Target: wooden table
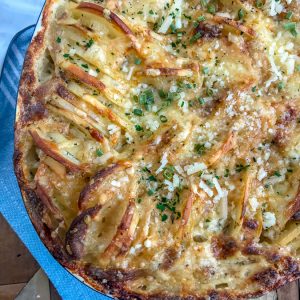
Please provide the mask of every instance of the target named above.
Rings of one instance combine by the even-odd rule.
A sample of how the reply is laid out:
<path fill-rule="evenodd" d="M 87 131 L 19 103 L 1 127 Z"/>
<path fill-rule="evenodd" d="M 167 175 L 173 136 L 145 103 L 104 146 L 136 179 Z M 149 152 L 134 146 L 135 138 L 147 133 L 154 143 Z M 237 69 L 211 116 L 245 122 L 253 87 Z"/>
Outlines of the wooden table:
<path fill-rule="evenodd" d="M 40 267 L 25 247 L 0 214 L 0 300 L 12 300 L 17 298 L 17 300 L 29 300 L 26 296 L 26 285 L 34 275 L 38 279 L 33 283 L 38 286 L 43 286 L 42 292 L 46 295 L 38 298 L 42 300 L 57 300 L 61 299 L 52 285 L 41 271 L 39 271 Z M 272 293 L 260 298 L 262 300 L 299 300 L 299 295 L 298 282 L 294 282 L 287 285 Z"/>

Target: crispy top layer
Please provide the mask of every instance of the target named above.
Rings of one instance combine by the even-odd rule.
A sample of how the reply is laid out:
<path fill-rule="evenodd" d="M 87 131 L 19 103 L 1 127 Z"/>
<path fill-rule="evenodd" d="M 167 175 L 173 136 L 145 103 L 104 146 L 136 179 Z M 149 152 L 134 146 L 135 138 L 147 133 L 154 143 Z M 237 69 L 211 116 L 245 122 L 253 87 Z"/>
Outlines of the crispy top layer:
<path fill-rule="evenodd" d="M 299 106 L 300 102 L 300 69 L 298 24 L 300 13 L 299 0 L 238 1 L 216 0 L 146 0 L 142 1 L 124 0 L 81 1 L 53 0 L 47 2 L 41 31 L 34 39 L 27 56 L 20 88 L 16 127 L 15 159 L 16 173 L 32 220 L 44 242 L 59 261 L 101 291 L 108 292 L 121 299 L 201 299 L 227 299 L 257 295 L 299 277 L 299 266 L 300 150 Z"/>

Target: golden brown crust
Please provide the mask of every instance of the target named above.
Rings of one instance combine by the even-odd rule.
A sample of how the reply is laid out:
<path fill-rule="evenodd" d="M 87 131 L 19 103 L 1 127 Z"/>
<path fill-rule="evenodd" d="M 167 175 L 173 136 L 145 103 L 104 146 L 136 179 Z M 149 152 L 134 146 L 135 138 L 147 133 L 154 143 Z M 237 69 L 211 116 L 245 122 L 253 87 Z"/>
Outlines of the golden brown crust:
<path fill-rule="evenodd" d="M 248 9 L 252 2 L 219 4 L 219 8 L 225 5 L 230 12 L 236 12 L 236 7 L 247 11 L 245 21 L 222 15 L 213 15 L 188 7 L 182 17 L 187 19 L 186 32 L 165 30 L 163 23 L 168 21 L 168 14 L 163 17 L 160 24 L 153 25 L 152 13 L 140 21 L 138 3 L 131 12 L 131 3 L 107 1 L 102 5 L 89 2 L 74 3 L 63 0 L 48 0 L 44 9 L 42 28 L 34 38 L 26 56 L 19 92 L 15 131 L 15 171 L 30 218 L 44 243 L 59 262 L 94 288 L 120 299 L 229 299 L 256 297 L 300 277 L 298 252 L 299 172 L 295 163 L 298 138 L 297 108 L 299 97 L 292 84 L 297 75 L 286 74 L 286 95 L 276 87 L 269 71 L 264 64 L 283 69 L 281 62 L 262 53 L 260 47 L 266 47 L 271 54 L 273 45 L 264 45 L 261 33 L 266 19 L 270 19 L 274 30 L 281 32 L 265 11 L 257 11 L 259 20 L 254 22 Z M 261 96 L 251 94 L 253 81 L 259 87 Z M 110 54 L 111 43 L 118 43 L 115 53 Z M 214 276 L 226 271 L 231 270 L 226 278 Z M 153 13 L 162 18 L 165 7 Z M 137 21 L 123 13 L 123 5 Z M 260 186 L 272 186 L 271 190 L 261 191 Z M 68 32 L 73 28 L 78 31 L 78 36 Z M 207 78 L 207 72 L 212 72 L 215 79 Z M 63 30 L 61 24 L 71 22 Z M 292 49 L 282 50 L 296 55 Z M 175 16 L 177 26 L 182 21 Z M 97 30 L 101 31 L 102 37 L 97 36 Z M 212 56 L 213 63 L 206 67 Z M 50 72 L 44 68 L 50 64 Z M 257 38 L 259 47 L 253 42 Z M 278 220 L 273 224 L 274 215 Z"/>

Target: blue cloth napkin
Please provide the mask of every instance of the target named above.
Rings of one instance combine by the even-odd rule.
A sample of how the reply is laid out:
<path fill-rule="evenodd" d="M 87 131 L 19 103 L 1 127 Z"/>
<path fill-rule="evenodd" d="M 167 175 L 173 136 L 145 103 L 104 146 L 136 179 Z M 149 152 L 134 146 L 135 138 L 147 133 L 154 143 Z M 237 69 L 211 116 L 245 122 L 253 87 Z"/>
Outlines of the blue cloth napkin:
<path fill-rule="evenodd" d="M 108 297 L 96 292 L 82 283 L 62 267 L 50 254 L 39 238 L 29 218 L 23 203 L 13 169 L 13 133 L 17 93 L 20 75 L 26 51 L 34 31 L 34 26 L 30 26 L 17 34 L 13 39 L 9 47 L 4 63 L 0 79 L 0 178 L 0 211 L 43 269 L 63 299 L 69 300 L 102 299 L 100 300 L 112 299 Z"/>

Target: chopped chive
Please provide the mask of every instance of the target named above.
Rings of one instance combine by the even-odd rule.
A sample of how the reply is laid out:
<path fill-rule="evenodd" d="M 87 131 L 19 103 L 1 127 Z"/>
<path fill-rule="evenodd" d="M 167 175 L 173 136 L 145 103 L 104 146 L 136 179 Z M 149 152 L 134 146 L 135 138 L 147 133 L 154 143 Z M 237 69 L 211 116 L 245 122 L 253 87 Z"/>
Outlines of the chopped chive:
<path fill-rule="evenodd" d="M 90 68 L 89 67 L 87 64 L 81 64 L 82 67 L 86 69 Z"/>
<path fill-rule="evenodd" d="M 238 16 L 239 20 L 243 20 L 245 16 L 245 13 L 243 9 L 239 9 L 238 14 Z"/>
<path fill-rule="evenodd" d="M 163 177 L 168 180 L 171 180 L 173 178 L 174 172 L 173 173 L 172 169 L 168 168 L 165 168 L 163 172 Z"/>
<path fill-rule="evenodd" d="M 162 203 L 158 203 L 156 206 L 156 208 L 162 212 L 166 209 L 166 206 Z"/>
<path fill-rule="evenodd" d="M 142 61 L 140 58 L 135 58 L 134 62 L 136 65 L 140 65 Z"/>
<path fill-rule="evenodd" d="M 133 112 L 134 115 L 139 116 L 143 116 L 143 111 L 140 109 L 134 109 Z"/>
<path fill-rule="evenodd" d="M 143 131 L 143 127 L 139 125 L 135 125 L 135 126 L 136 131 L 140 132 L 138 131 Z"/>
<path fill-rule="evenodd" d="M 235 167 L 236 172 L 241 172 L 248 169 L 250 166 L 251 165 L 245 165 L 240 164 L 236 165 L 236 169 Z"/>
<path fill-rule="evenodd" d="M 211 14 L 215 14 L 216 13 L 216 9 L 215 5 L 211 4 L 209 6 L 208 4 L 207 11 Z"/>
<path fill-rule="evenodd" d="M 157 182 L 157 180 L 155 176 L 151 175 L 148 177 L 148 180 L 153 182 Z"/>
<path fill-rule="evenodd" d="M 97 149 L 96 151 L 96 155 L 99 157 L 100 157 L 104 154 L 102 150 L 101 149 Z"/>
<path fill-rule="evenodd" d="M 192 44 L 196 42 L 199 38 L 201 38 L 202 35 L 201 32 L 197 32 L 195 35 L 194 34 L 190 40 L 190 44 Z"/>
<path fill-rule="evenodd" d="M 199 97 L 198 100 L 198 102 L 202 105 L 206 104 L 205 103 L 205 102 L 204 98 Z"/>
<path fill-rule="evenodd" d="M 294 36 L 296 37 L 297 36 L 296 23 L 294 22 L 291 22 L 283 24 L 283 28 L 288 31 Z"/>
<path fill-rule="evenodd" d="M 161 218 L 161 219 L 163 222 L 167 220 L 168 218 L 169 217 L 165 214 L 163 214 Z"/>
<path fill-rule="evenodd" d="M 255 4 L 257 8 L 261 8 L 263 5 L 262 1 L 260 0 L 256 0 Z"/>
<path fill-rule="evenodd" d="M 203 8 L 207 6 L 207 0 L 200 0 L 201 5 Z"/>
<path fill-rule="evenodd" d="M 274 174 L 274 176 L 278 177 L 282 176 L 281 175 L 279 171 L 275 171 Z"/>
<path fill-rule="evenodd" d="M 206 91 L 207 96 L 209 97 L 213 96 L 213 90 L 209 88 L 207 88 Z"/>
<path fill-rule="evenodd" d="M 91 39 L 86 43 L 85 47 L 86 45 L 86 48 L 90 48 L 94 43 L 94 41 L 95 40 Z"/>
<path fill-rule="evenodd" d="M 61 43 L 61 38 L 58 36 L 56 40 L 57 43 Z"/>
<path fill-rule="evenodd" d="M 207 75 L 209 72 L 209 68 L 207 67 L 203 67 L 202 72 L 203 74 Z"/>
<path fill-rule="evenodd" d="M 168 120 L 166 116 L 162 115 L 160 115 L 160 120 L 162 123 L 166 123 Z"/>
<path fill-rule="evenodd" d="M 203 144 L 195 144 L 194 149 L 194 150 L 197 154 L 201 155 L 205 154 L 206 148 L 205 150 L 205 145 Z"/>
<path fill-rule="evenodd" d="M 292 17 L 293 13 L 294 12 L 291 11 L 287 12 L 287 13 L 285 17 L 286 19 L 290 20 Z"/>
<path fill-rule="evenodd" d="M 284 87 L 284 83 L 283 82 L 279 82 L 277 86 L 277 87 L 280 92 Z"/>
<path fill-rule="evenodd" d="M 154 102 L 154 95 L 151 89 L 149 89 L 140 93 L 138 98 L 140 105 L 143 105 L 148 112 L 151 108 L 151 107 Z"/>
<path fill-rule="evenodd" d="M 148 195 L 151 196 L 156 192 L 152 189 L 149 189 L 147 192 Z"/>
<path fill-rule="evenodd" d="M 196 19 L 200 22 L 202 22 L 206 20 L 205 16 L 200 16 Z"/>

